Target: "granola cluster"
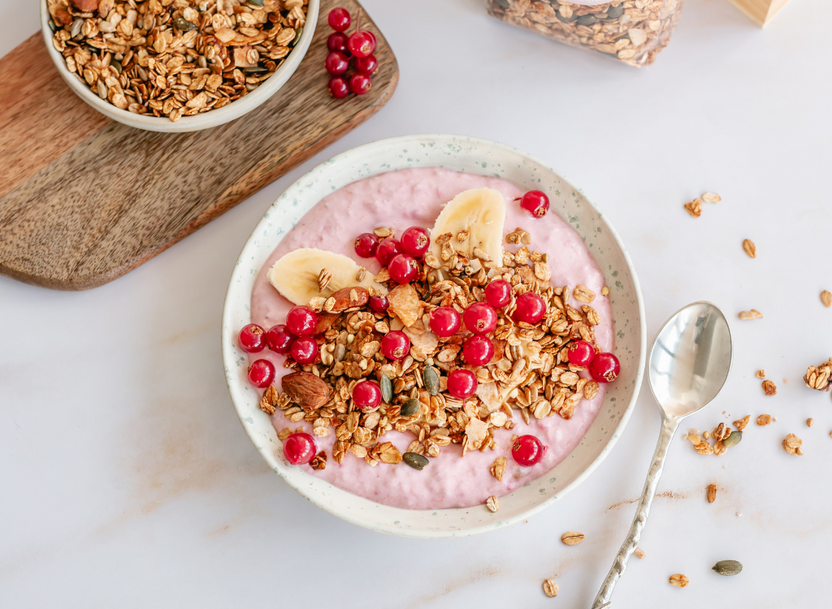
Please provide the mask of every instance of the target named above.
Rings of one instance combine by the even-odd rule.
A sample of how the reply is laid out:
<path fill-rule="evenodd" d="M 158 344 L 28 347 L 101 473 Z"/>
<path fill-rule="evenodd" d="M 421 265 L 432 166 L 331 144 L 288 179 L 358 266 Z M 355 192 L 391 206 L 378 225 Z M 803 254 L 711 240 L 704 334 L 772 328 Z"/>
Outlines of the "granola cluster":
<path fill-rule="evenodd" d="M 64 57 L 67 69 L 102 99 L 121 109 L 137 114 L 168 117 L 171 121 L 222 107 L 254 90 L 277 70 L 297 42 L 306 20 L 307 0 L 86 0 L 48 0 L 54 48 Z"/>
<path fill-rule="evenodd" d="M 514 428 L 516 415 L 526 422 L 556 415 L 569 420 L 583 398 L 591 399 L 599 393 L 599 384 L 578 374 L 585 368 L 568 363 L 568 352 L 571 341 L 595 342 L 595 326 L 601 322 L 598 312 L 591 306 L 596 294 L 584 286 L 551 286 L 547 255 L 529 249 L 529 234 L 519 228 L 505 238 L 509 244 L 522 245 L 513 253 L 505 251 L 502 260 L 491 260 L 481 251 L 470 258 L 451 245 L 452 233 L 437 236 L 442 259 L 428 253 L 418 264 L 418 280 L 401 286 L 391 281 L 385 268 L 374 279 L 388 288 L 389 308 L 382 314 L 368 308 L 365 288 L 346 288 L 328 298 L 313 298 L 309 305 L 319 313 L 316 334 L 320 343 L 320 363 L 301 365 L 288 357 L 284 365 L 294 371 L 283 379 L 282 393 L 270 386 L 262 397 L 261 408 L 270 414 L 279 409 L 291 423 L 308 422 L 317 437 L 336 436 L 332 457 L 339 464 L 349 452 L 373 466 L 381 463 L 396 464 L 404 460 L 398 449 L 383 437 L 389 431 L 409 432 L 414 437 L 403 458 L 407 464 L 420 469 L 450 444 L 460 444 L 463 456 L 469 450 L 483 451 L 496 448 L 495 430 Z M 500 311 L 493 339 L 496 354 L 488 364 L 474 369 L 478 383 L 476 395 L 462 401 L 447 393 L 447 374 L 465 365 L 462 356 L 463 333 L 440 338 L 429 329 L 430 313 L 440 306 L 451 306 L 461 313 L 473 302 L 484 300 L 484 287 L 498 277 L 512 285 L 511 302 Z M 511 319 L 517 297 L 530 291 L 542 296 L 548 308 L 543 319 L 534 325 Z M 378 407 L 361 411 L 351 400 L 354 386 L 365 378 L 378 381 L 384 398 Z M 393 329 L 405 332 L 411 341 L 410 354 L 392 362 L 380 352 L 381 338 Z M 495 461 L 491 474 L 500 480 L 505 467 L 505 459 Z M 583 304 L 578 308 L 569 305 L 570 296 Z M 465 242 L 465 235 L 457 234 L 457 241 Z M 394 235 L 391 229 L 383 229 L 388 236 Z"/>

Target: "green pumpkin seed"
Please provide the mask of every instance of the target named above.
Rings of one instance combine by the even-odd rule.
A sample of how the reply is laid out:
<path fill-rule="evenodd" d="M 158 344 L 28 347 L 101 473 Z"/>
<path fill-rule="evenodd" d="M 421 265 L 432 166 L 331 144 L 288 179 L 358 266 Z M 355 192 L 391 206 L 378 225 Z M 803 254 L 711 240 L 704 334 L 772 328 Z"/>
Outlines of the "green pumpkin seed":
<path fill-rule="evenodd" d="M 51 18 L 48 22 L 48 25 L 51 31 L 51 32 L 55 33 L 57 29 L 57 28 L 53 20 Z"/>
<path fill-rule="evenodd" d="M 263 73 L 268 71 L 266 68 L 262 67 L 249 67 L 242 70 L 246 73 L 252 74 L 257 73 Z"/>
<path fill-rule="evenodd" d="M 386 374 L 382 374 L 380 381 L 380 385 L 382 396 L 382 400 L 386 403 L 391 403 L 393 399 L 393 385 L 391 380 Z"/>
<path fill-rule="evenodd" d="M 440 392 L 440 383 L 439 376 L 435 369 L 431 366 L 425 366 L 423 377 L 424 378 L 425 386 L 430 395 L 438 395 Z"/>
<path fill-rule="evenodd" d="M 173 19 L 173 23 L 174 27 L 175 27 L 183 32 L 187 32 L 196 29 L 196 25 L 188 21 L 182 17 L 177 17 Z"/>
<path fill-rule="evenodd" d="M 625 9 L 623 4 L 616 7 L 614 6 L 610 7 L 607 12 L 607 19 L 610 20 L 615 19 L 619 19 L 624 13 Z"/>
<path fill-rule="evenodd" d="M 597 20 L 594 15 L 584 15 L 577 19 L 577 23 L 580 25 L 589 26 L 594 24 Z"/>
<path fill-rule="evenodd" d="M 496 2 L 500 7 L 504 9 L 509 9 L 510 5 L 508 0 L 496 0 Z"/>
<path fill-rule="evenodd" d="M 123 70 L 123 66 L 122 65 L 119 61 L 115 60 L 111 60 L 110 65 L 110 66 L 114 68 L 119 75 L 121 74 Z"/>
<path fill-rule="evenodd" d="M 404 417 L 410 417 L 419 414 L 421 410 L 421 404 L 417 398 L 411 398 L 404 403 L 401 408 L 400 414 Z"/>
<path fill-rule="evenodd" d="M 70 37 L 75 38 L 80 35 L 82 28 L 84 24 L 84 19 L 80 18 L 76 18 L 71 25 L 70 32 Z"/>
<path fill-rule="evenodd" d="M 408 465 L 413 468 L 418 470 L 422 470 L 429 464 L 429 460 L 425 457 L 417 453 L 411 452 L 407 452 L 402 455 L 402 460 Z"/>
<path fill-rule="evenodd" d="M 743 570 L 743 566 L 739 561 L 733 560 L 724 560 L 716 563 L 712 568 L 717 574 L 724 576 L 733 576 L 738 574 Z"/>
<path fill-rule="evenodd" d="M 262 0 L 248 0 L 248 3 L 257 6 L 262 6 L 264 5 L 264 1 Z"/>
<path fill-rule="evenodd" d="M 303 27 L 301 27 L 296 30 L 296 35 L 292 43 L 291 42 L 291 46 L 296 46 L 300 39 L 303 32 Z"/>
<path fill-rule="evenodd" d="M 567 18 L 563 17 L 559 9 L 556 13 L 557 18 L 562 22 L 566 23 L 570 23 L 574 21 L 578 18 L 574 13 L 571 17 Z"/>
<path fill-rule="evenodd" d="M 740 443 L 742 439 L 742 431 L 732 431 L 730 435 L 725 439 L 723 441 L 723 445 L 727 448 L 733 447 Z"/>

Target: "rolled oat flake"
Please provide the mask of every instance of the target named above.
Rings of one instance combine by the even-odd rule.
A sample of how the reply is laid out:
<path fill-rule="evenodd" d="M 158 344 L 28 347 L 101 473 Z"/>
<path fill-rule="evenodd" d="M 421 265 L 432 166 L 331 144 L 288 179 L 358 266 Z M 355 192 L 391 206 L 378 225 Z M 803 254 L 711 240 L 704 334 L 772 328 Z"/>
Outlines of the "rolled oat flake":
<path fill-rule="evenodd" d="M 743 566 L 739 561 L 733 560 L 724 560 L 716 563 L 712 568 L 717 574 L 724 576 L 731 576 L 739 574 L 742 570 Z"/>

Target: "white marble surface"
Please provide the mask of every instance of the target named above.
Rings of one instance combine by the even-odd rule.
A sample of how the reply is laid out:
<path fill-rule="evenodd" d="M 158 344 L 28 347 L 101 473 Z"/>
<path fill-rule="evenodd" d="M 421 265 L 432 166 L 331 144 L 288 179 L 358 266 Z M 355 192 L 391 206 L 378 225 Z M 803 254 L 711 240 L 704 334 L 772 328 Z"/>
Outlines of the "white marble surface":
<path fill-rule="evenodd" d="M 366 0 L 365 4 L 394 47 L 403 73 L 398 92 L 376 117 L 298 169 L 124 278 L 86 293 L 59 293 L 0 279 L 0 607 L 260 607 L 419 608 L 588 606 L 628 525 L 639 493 L 660 422 L 647 390 L 612 456 L 577 490 L 528 522 L 474 538 L 427 541 L 394 538 L 361 530 L 312 507 L 268 470 L 236 420 L 222 378 L 218 330 L 225 286 L 238 252 L 265 208 L 298 176 L 337 152 L 381 137 L 418 132 L 456 132 L 505 141 L 547 160 L 582 187 L 606 212 L 628 245 L 643 285 L 651 340 L 666 317 L 690 300 L 711 299 L 731 316 L 736 346 L 734 372 L 718 401 L 689 422 L 702 429 L 749 414 L 772 413 L 779 421 L 765 429 L 751 425 L 742 444 L 723 458 L 698 456 L 685 441 L 671 447 L 670 460 L 653 513 L 642 542 L 647 558 L 634 560 L 617 590 L 613 607 L 646 609 L 696 606 L 827 607 L 826 586 L 832 525 L 828 461 L 832 458 L 831 396 L 806 390 L 800 379 L 806 367 L 832 356 L 832 311 L 819 304 L 820 289 L 832 289 L 830 271 L 832 210 L 826 180 L 832 162 L 828 31 L 832 5 L 821 0 L 795 0 L 762 32 L 724 0 L 689 0 L 676 36 L 654 66 L 638 71 L 501 24 L 486 16 L 481 0 Z M 33 3 L 1 0 L 0 54 L 11 50 L 38 27 Z M 681 204 L 706 190 L 718 191 L 724 200 L 693 220 Z M 740 559 L 746 570 L 737 578 L 719 578 L 708 569 L 724 557 Z M 789 431 L 804 438 L 805 457 L 790 457 L 779 445 Z M 753 372 L 764 367 L 779 389 L 777 397 L 765 397 Z M 584 544 L 565 548 L 558 539 L 567 529 L 586 533 Z M 541 581 L 554 575 L 562 592 L 554 601 L 542 596 Z M 754 306 L 766 315 L 760 321 L 738 322 L 735 313 Z M 684 591 L 667 585 L 667 577 L 679 571 L 692 580 Z M 755 240 L 759 256 L 753 261 L 741 252 L 742 238 Z M 713 481 L 722 488 L 714 505 L 705 502 L 705 487 Z"/>

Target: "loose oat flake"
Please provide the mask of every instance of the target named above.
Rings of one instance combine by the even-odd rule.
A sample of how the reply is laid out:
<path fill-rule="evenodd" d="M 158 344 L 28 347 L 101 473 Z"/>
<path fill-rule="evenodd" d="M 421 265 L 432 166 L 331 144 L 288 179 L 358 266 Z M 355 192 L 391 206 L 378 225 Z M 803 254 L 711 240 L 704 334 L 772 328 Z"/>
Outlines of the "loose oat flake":
<path fill-rule="evenodd" d="M 674 586 L 682 588 L 686 587 L 689 583 L 688 577 L 682 574 L 675 574 L 670 576 L 669 583 Z"/>
<path fill-rule="evenodd" d="M 750 239 L 745 239 L 742 244 L 744 250 L 747 255 L 751 258 L 756 258 L 756 246 Z"/>
<path fill-rule="evenodd" d="M 702 205 L 702 201 L 699 199 L 694 199 L 693 201 L 689 202 L 684 205 L 685 210 L 693 217 L 697 218 L 701 216 Z"/>
<path fill-rule="evenodd" d="M 558 585 L 552 578 L 548 578 L 542 583 L 544 593 L 548 597 L 552 598 L 557 596 L 559 591 Z"/>
<path fill-rule="evenodd" d="M 701 200 L 705 202 L 712 203 L 719 203 L 721 200 L 721 196 L 715 193 L 707 192 L 701 196 Z"/>
<path fill-rule="evenodd" d="M 747 320 L 758 319 L 763 317 L 762 313 L 755 309 L 751 309 L 750 311 L 741 311 L 738 316 L 740 320 Z"/>
<path fill-rule="evenodd" d="M 499 499 L 495 496 L 490 496 L 486 501 L 486 507 L 490 512 L 495 513 L 499 511 Z"/>
<path fill-rule="evenodd" d="M 758 416 L 756 421 L 758 426 L 764 426 L 768 425 L 772 422 L 772 418 L 771 416 L 767 414 L 763 414 Z"/>
<path fill-rule="evenodd" d="M 832 307 L 832 293 L 826 290 L 823 290 L 820 295 L 821 301 L 826 308 Z"/>
<path fill-rule="evenodd" d="M 645 552 L 639 547 L 636 547 L 633 553 L 634 555 L 640 559 L 644 559 L 646 555 L 645 556 Z"/>
<path fill-rule="evenodd" d="M 784 450 L 790 454 L 797 456 L 801 456 L 804 454 L 802 448 L 802 440 L 793 434 L 788 434 L 782 443 Z"/>
<path fill-rule="evenodd" d="M 577 532 L 567 532 L 561 536 L 562 543 L 569 546 L 576 545 L 582 542 L 585 538 L 584 534 Z"/>
<path fill-rule="evenodd" d="M 708 503 L 714 503 L 717 493 L 717 486 L 714 484 L 710 484 L 707 488 L 707 497 Z"/>
<path fill-rule="evenodd" d="M 830 379 L 832 376 L 832 356 L 828 361 L 817 366 L 809 366 L 806 373 L 803 378 L 807 387 L 820 391 L 829 391 L 832 386 Z"/>
<path fill-rule="evenodd" d="M 764 391 L 766 396 L 772 396 L 776 395 L 777 391 L 776 385 L 770 380 L 766 380 L 762 382 L 762 387 Z"/>

